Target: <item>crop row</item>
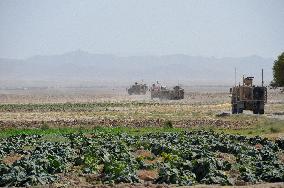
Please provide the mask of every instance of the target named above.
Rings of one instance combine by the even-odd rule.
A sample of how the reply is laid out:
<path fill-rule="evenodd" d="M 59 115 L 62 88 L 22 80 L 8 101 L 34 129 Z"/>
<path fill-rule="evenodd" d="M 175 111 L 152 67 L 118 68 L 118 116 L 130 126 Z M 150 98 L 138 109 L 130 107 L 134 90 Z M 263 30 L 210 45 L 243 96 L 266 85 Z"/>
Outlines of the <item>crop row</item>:
<path fill-rule="evenodd" d="M 0 104 L 0 111 L 5 112 L 11 112 L 26 111 L 30 112 L 39 111 L 89 111 L 101 107 L 107 108 L 108 107 L 121 107 L 138 106 L 142 106 L 157 105 L 157 103 L 151 102 L 147 103 L 143 102 L 104 102 L 98 103 L 56 103 L 36 104 Z"/>
<path fill-rule="evenodd" d="M 186 185 L 199 184 L 210 184 L 233 185 L 241 183 L 274 182 L 284 182 L 284 164 L 283 160 L 284 140 L 271 141 L 258 137 L 249 138 L 244 136 L 216 133 L 212 131 L 176 132 L 150 133 L 139 135 L 132 135 L 124 133 L 120 133 L 102 132 L 97 130 L 91 134 L 85 135 L 81 133 L 64 135 L 57 136 L 58 140 L 54 139 L 48 140 L 43 136 L 37 135 L 21 135 L 0 139 L 0 186 L 23 186 L 43 184 L 50 184 L 59 180 L 58 175 L 63 172 L 67 173 L 72 170 L 78 169 L 78 176 L 84 176 L 90 174 L 95 175 L 95 182 L 107 184 L 120 183 L 130 183 L 141 182 L 142 179 L 138 172 L 142 170 L 147 171 L 157 172 L 156 176 L 151 177 L 152 183 L 159 183 Z M 9 163 L 7 159 L 13 155 L 21 156 L 16 160 Z"/>

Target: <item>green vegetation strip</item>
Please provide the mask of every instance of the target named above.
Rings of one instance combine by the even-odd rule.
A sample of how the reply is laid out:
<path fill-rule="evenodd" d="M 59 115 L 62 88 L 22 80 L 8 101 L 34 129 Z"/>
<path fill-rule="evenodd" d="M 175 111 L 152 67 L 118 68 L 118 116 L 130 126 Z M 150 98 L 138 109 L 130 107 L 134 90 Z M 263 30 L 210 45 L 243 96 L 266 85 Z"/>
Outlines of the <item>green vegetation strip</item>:
<path fill-rule="evenodd" d="M 94 128 L 82 128 L 84 127 L 76 128 L 51 128 L 44 126 L 43 126 L 39 129 L 19 129 L 15 128 L 3 130 L 0 133 L 0 138 L 6 138 L 11 136 L 30 135 L 62 135 L 75 133 L 78 134 L 85 134 L 97 132 L 112 133 L 110 134 L 126 133 L 132 135 L 141 135 L 153 132 L 180 132 L 186 130 L 182 128 L 166 128 L 168 127 L 163 128 L 149 127 L 140 128 L 120 127 L 111 128 L 107 127 L 103 127 L 99 126 Z"/>
<path fill-rule="evenodd" d="M 23 186 L 51 184 L 60 180 L 59 175 L 77 169 L 77 176 L 86 176 L 91 174 L 94 178 L 92 183 L 112 184 L 117 183 L 132 183 L 141 182 L 143 178 L 139 176 L 139 171 L 153 171 L 158 173 L 152 177 L 151 182 L 159 184 L 163 183 L 183 185 L 204 184 L 210 184 L 233 185 L 241 183 L 284 182 L 284 164 L 283 160 L 284 140 L 279 139 L 274 141 L 259 137 L 250 137 L 201 130 L 185 131 L 176 128 L 156 129 L 103 128 L 94 129 L 49 129 L 40 131 L 36 130 L 21 133 L 9 132 L 15 136 L 10 136 L 0 139 L 0 186 Z M 149 153 L 142 156 L 141 153 Z M 13 161 L 14 156 L 18 159 Z"/>
<path fill-rule="evenodd" d="M 269 136 L 272 134 L 281 134 L 283 137 L 284 131 L 284 121 L 282 120 L 263 119 L 255 125 L 250 127 L 234 129 L 210 126 L 200 126 L 184 128 L 175 128 L 172 122 L 168 120 L 164 122 L 164 127 L 139 127 L 141 128 L 133 127 L 134 128 L 128 127 L 124 127 L 123 125 L 120 127 L 112 127 L 114 128 L 108 127 L 98 126 L 94 128 L 83 125 L 81 125 L 76 128 L 72 127 L 58 128 L 50 128 L 51 125 L 44 123 L 41 127 L 37 128 L 29 128 L 21 129 L 17 128 L 3 129 L 0 132 L 0 138 L 19 135 L 23 134 L 30 135 L 36 134 L 40 135 L 55 134 L 59 134 L 84 133 L 92 133 L 93 131 L 97 131 L 113 133 L 125 133 L 138 135 L 150 133 L 155 132 L 179 132 L 187 130 L 190 131 L 202 130 L 213 131 L 220 133 L 232 134 L 241 135 L 245 135 L 250 137 L 255 136 L 259 136 L 264 137 Z M 269 137 L 274 138 L 275 136 Z"/>
<path fill-rule="evenodd" d="M 29 111 L 79 111 L 88 111 L 93 110 L 97 108 L 104 107 L 104 108 L 111 107 L 122 107 L 139 106 L 143 106 L 156 105 L 159 103 L 151 102 L 147 102 L 149 103 L 143 102 L 103 102 L 99 103 L 56 103 L 36 104 L 0 104 L 0 111 L 4 112 L 8 112 Z"/>

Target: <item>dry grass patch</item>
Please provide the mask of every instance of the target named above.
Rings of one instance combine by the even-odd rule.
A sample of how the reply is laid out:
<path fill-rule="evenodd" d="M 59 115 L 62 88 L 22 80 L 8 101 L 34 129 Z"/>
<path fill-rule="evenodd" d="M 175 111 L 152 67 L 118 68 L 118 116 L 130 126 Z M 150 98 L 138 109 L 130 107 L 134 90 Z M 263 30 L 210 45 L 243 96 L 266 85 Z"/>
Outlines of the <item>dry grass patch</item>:
<path fill-rule="evenodd" d="M 7 156 L 6 156 L 2 159 L 3 163 L 5 163 L 7 165 L 11 165 L 15 162 L 19 160 L 23 157 L 23 155 L 17 154 L 11 154 Z"/>
<path fill-rule="evenodd" d="M 153 181 L 158 178 L 158 173 L 157 169 L 153 170 L 139 170 L 137 173 L 138 177 L 142 180 L 147 181 Z"/>
<path fill-rule="evenodd" d="M 264 147 L 260 144 L 257 144 L 256 143 L 255 148 L 260 150 Z"/>
<path fill-rule="evenodd" d="M 283 152 L 279 152 L 278 155 L 279 160 L 284 163 L 284 152 L 282 151 Z"/>
<path fill-rule="evenodd" d="M 142 150 L 137 150 L 135 153 L 135 154 L 137 157 L 150 158 L 154 157 L 154 156 L 150 151 L 141 149 Z"/>
<path fill-rule="evenodd" d="M 226 153 L 218 152 L 216 156 L 216 158 L 218 158 L 222 160 L 226 161 L 232 164 L 236 163 L 236 157 L 234 155 Z"/>

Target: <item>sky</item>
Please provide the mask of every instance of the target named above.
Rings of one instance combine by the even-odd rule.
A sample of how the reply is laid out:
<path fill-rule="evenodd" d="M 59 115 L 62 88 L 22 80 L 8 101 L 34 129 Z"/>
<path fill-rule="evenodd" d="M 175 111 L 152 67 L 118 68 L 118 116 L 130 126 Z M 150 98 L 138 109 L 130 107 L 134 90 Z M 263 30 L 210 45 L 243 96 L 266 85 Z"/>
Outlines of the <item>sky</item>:
<path fill-rule="evenodd" d="M 60 54 L 80 49 L 92 53 L 112 54 L 121 56 L 142 55 L 152 55 L 183 54 L 195 56 L 234 57 L 240 57 L 254 55 L 276 58 L 284 49 L 284 0 L 278 0 L 47 0 L 0 0 L 0 58 L 25 58 L 37 55 L 45 55 Z"/>

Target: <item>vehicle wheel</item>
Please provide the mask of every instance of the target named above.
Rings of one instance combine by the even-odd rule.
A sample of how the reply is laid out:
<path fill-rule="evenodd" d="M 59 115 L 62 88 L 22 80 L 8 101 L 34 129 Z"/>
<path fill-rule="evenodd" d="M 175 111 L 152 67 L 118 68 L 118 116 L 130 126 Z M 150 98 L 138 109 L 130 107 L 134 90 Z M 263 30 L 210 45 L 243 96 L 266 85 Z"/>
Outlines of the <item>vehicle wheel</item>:
<path fill-rule="evenodd" d="M 258 109 L 253 109 L 253 114 L 258 114 Z"/>
<path fill-rule="evenodd" d="M 236 106 L 232 106 L 232 114 L 237 114 L 237 110 Z"/>
<path fill-rule="evenodd" d="M 260 103 L 258 101 L 256 108 L 257 106 L 256 110 L 256 114 L 260 114 L 261 109 L 260 108 Z"/>
<path fill-rule="evenodd" d="M 240 114 L 243 113 L 243 109 L 239 108 L 241 109 L 238 109 L 238 113 Z"/>
<path fill-rule="evenodd" d="M 259 110 L 259 114 L 264 114 L 264 109 L 260 109 L 262 110 Z"/>

